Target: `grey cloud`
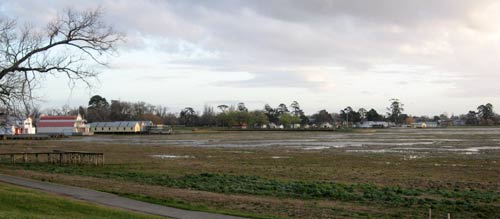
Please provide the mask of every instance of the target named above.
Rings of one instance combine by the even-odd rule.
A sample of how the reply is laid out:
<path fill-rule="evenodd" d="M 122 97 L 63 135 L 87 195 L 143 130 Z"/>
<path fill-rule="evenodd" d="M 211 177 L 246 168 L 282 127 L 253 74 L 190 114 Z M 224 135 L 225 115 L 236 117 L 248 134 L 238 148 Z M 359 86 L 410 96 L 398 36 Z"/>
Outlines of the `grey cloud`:
<path fill-rule="evenodd" d="M 383 75 L 390 73 L 404 77 L 411 74 L 429 75 L 433 72 L 441 72 L 454 75 L 458 78 L 470 77 L 474 80 L 483 77 L 498 79 L 497 73 L 500 69 L 500 52 L 498 47 L 471 42 L 475 34 L 481 34 L 489 30 L 472 17 L 473 12 L 496 1 L 450 0 L 417 0 L 413 1 L 385 0 L 376 1 L 348 0 L 329 1 L 325 0 L 294 1 L 280 0 L 271 1 L 259 0 L 250 1 L 238 0 L 203 1 L 186 0 L 172 1 L 69 1 L 54 0 L 46 2 L 21 0 L 0 3 L 1 7 L 8 7 L 11 15 L 24 16 L 36 11 L 35 16 L 44 19 L 58 9 L 75 5 L 81 8 L 101 6 L 106 10 L 106 18 L 128 34 L 129 42 L 125 47 L 139 50 L 149 45 L 147 41 L 156 41 L 155 50 L 167 54 L 166 63 L 180 65 L 194 70 L 205 69 L 213 71 L 248 72 L 255 76 L 253 79 L 240 81 L 219 81 L 213 85 L 220 86 L 261 87 L 294 87 L 314 89 L 323 86 L 325 82 L 307 80 L 304 75 L 308 73 L 296 70 L 306 68 L 341 68 L 353 75 L 366 73 Z M 483 88 L 491 92 L 496 91 L 496 80 L 479 80 Z M 455 84 L 460 89 L 475 94 L 476 86 L 461 82 Z M 402 69 L 394 70 L 378 70 L 384 65 L 400 65 Z M 179 42 L 187 42 L 193 48 L 179 49 Z M 200 49 L 214 56 L 195 56 Z M 339 73 L 329 70 L 333 79 Z"/>

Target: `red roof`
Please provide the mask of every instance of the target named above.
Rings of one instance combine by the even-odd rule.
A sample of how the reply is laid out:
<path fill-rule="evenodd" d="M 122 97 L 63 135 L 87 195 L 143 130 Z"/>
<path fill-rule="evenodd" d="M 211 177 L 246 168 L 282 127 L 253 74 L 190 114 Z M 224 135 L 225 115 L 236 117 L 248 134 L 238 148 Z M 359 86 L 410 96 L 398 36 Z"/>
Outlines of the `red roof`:
<path fill-rule="evenodd" d="M 42 120 L 76 120 L 77 118 L 77 116 L 43 116 L 39 119 Z"/>
<path fill-rule="evenodd" d="M 39 127 L 74 127 L 75 123 L 73 122 L 45 122 L 41 121 L 36 125 Z"/>

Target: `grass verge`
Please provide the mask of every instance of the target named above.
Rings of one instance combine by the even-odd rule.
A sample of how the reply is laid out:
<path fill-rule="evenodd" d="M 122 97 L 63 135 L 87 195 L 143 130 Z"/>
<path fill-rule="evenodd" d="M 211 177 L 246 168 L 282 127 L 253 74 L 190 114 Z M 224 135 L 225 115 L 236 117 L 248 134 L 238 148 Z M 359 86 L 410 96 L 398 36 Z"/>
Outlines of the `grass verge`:
<path fill-rule="evenodd" d="M 0 218 L 10 219 L 11 218 L 49 219 L 84 219 L 88 218 L 107 219 L 147 219 L 162 218 L 164 217 L 151 216 L 133 212 L 105 207 L 81 201 L 66 198 L 51 194 L 1 183 L 0 184 Z"/>

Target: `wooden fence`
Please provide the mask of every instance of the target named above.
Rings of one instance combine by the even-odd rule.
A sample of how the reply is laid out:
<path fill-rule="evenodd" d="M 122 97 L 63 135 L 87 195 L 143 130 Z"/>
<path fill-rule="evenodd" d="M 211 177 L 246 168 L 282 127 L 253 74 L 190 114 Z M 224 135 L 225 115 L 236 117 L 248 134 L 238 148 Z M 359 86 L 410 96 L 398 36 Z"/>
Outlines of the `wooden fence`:
<path fill-rule="evenodd" d="M 49 163 L 63 165 L 78 164 L 78 165 L 82 164 L 99 165 L 104 165 L 104 154 L 102 153 L 89 152 L 75 151 L 55 151 L 51 152 L 26 152 L 4 153 L 0 153 L 0 162 L 8 161 L 12 163 Z"/>

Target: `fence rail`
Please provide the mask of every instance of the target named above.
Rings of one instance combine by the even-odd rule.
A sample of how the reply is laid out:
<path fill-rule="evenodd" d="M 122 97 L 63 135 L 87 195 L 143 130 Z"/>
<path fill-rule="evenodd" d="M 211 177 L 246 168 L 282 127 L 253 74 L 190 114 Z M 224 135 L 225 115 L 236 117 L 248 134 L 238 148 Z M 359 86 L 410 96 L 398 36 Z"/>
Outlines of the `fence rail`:
<path fill-rule="evenodd" d="M 0 163 L 7 160 L 12 163 L 49 163 L 63 165 L 78 164 L 103 165 L 104 165 L 104 154 L 102 153 L 89 152 L 77 151 L 55 151 L 51 152 L 24 152 L 4 153 L 0 153 Z"/>

